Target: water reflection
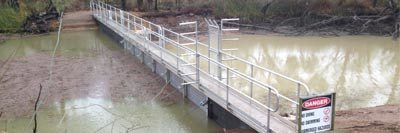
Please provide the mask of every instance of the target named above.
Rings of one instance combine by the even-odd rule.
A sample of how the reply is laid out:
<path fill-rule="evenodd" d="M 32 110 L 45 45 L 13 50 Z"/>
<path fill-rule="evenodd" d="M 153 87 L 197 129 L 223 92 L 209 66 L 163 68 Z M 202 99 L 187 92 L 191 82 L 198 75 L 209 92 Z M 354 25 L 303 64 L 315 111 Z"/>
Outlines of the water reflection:
<path fill-rule="evenodd" d="M 56 103 L 52 106 L 41 109 L 38 113 L 38 131 L 45 133 L 68 132 L 128 132 L 126 131 L 147 133 L 150 132 L 171 132 L 175 133 L 198 132 L 216 132 L 218 128 L 214 122 L 207 119 L 204 112 L 195 107 L 191 107 L 189 103 L 176 104 L 171 106 L 166 107 L 158 103 L 147 104 L 134 102 L 114 102 L 103 99 L 83 98 L 74 100 Z M 19 133 L 24 131 L 24 129 L 33 129 L 24 127 L 29 124 L 30 118 L 22 118 L 24 117 L 13 120 L 0 121 L 0 130 L 12 133 Z"/>
<path fill-rule="evenodd" d="M 317 37 L 291 37 L 269 36 L 245 35 L 239 35 L 240 41 L 231 42 L 225 42 L 224 48 L 239 48 L 240 52 L 234 53 L 239 57 L 246 59 L 257 64 L 305 82 L 311 88 L 313 93 L 325 93 L 334 91 L 337 92 L 337 108 L 342 109 L 368 107 L 386 104 L 400 103 L 400 43 L 393 41 L 389 37 L 357 36 L 331 37 L 327 38 Z M 268 73 L 256 73 L 256 77 L 260 80 L 266 80 L 288 95 L 293 93 L 294 86 L 287 83 L 282 84 L 278 78 L 269 76 Z M 249 66 L 241 66 L 241 69 L 247 72 L 250 70 Z"/>
<path fill-rule="evenodd" d="M 106 35 L 99 32 L 93 31 L 80 31 L 79 34 L 75 32 L 63 32 L 60 43 L 59 47 L 57 49 L 57 55 L 68 56 L 88 56 L 93 55 L 91 52 L 98 49 L 100 47 L 104 47 L 108 49 L 113 49 L 113 50 L 118 48 L 113 41 L 109 39 Z M 55 44 L 57 40 L 57 37 L 55 33 L 51 33 L 50 35 L 42 35 L 24 38 L 8 40 L 4 42 L 0 43 L 0 60 L 6 60 L 16 49 L 16 53 L 12 57 L 20 57 L 29 56 L 36 53 L 42 52 L 51 53 L 54 49 Z"/>
<path fill-rule="evenodd" d="M 70 57 L 80 59 L 86 59 L 78 62 L 72 62 L 69 66 L 59 72 L 64 80 L 59 81 L 67 84 L 71 82 L 71 87 L 79 88 L 76 93 L 68 93 L 54 94 L 55 100 L 42 105 L 38 112 L 38 132 L 43 133 L 72 132 L 125 132 L 129 131 L 134 132 L 174 132 L 200 132 L 216 132 L 219 128 L 217 124 L 207 118 L 207 114 L 191 103 L 184 100 L 167 104 L 160 100 L 156 100 L 152 102 L 145 102 L 137 97 L 131 96 L 110 97 L 117 88 L 109 85 L 115 75 L 123 77 L 132 74 L 136 74 L 135 72 L 129 73 L 114 73 L 125 67 L 132 67 L 123 65 L 122 61 L 132 61 L 130 60 L 117 60 L 110 51 L 124 53 L 123 49 L 119 48 L 109 37 L 97 30 L 90 31 L 70 32 L 63 32 L 61 38 L 61 43 L 56 56 Z M 57 38 L 55 34 L 47 35 L 6 41 L 0 44 L 0 64 L 10 57 L 13 59 L 27 57 L 37 53 L 51 53 Z M 13 116 L 9 119 L 4 117 L 0 120 L 0 132 L 18 133 L 27 132 L 31 132 L 33 128 L 31 121 L 31 116 Z M 132 82 L 132 84 L 140 84 L 125 77 L 123 81 L 114 81 L 119 83 L 126 82 Z M 86 78 L 77 78 L 76 75 L 69 73 L 69 71 L 83 72 L 79 75 Z M 150 95 L 151 91 L 144 89 L 142 93 L 136 95 Z M 91 69 L 89 71 L 84 71 L 74 70 L 73 68 Z M 131 85 L 128 87 L 139 87 L 136 85 Z M 89 56 L 95 58 L 85 58 Z M 87 64 L 84 62 L 92 62 Z M 81 67 L 73 67 L 79 65 Z"/>

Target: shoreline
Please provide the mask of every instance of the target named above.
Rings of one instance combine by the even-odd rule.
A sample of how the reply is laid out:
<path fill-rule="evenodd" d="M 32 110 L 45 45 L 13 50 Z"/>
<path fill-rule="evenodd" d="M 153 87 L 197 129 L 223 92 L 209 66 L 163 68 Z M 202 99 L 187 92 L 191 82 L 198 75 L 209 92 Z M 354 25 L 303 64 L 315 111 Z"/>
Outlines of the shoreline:
<path fill-rule="evenodd" d="M 335 131 L 338 132 L 400 132 L 400 104 L 387 104 L 389 105 L 384 105 L 373 107 L 362 108 L 352 109 L 348 110 L 336 111 L 335 116 L 336 116 L 335 121 Z"/>

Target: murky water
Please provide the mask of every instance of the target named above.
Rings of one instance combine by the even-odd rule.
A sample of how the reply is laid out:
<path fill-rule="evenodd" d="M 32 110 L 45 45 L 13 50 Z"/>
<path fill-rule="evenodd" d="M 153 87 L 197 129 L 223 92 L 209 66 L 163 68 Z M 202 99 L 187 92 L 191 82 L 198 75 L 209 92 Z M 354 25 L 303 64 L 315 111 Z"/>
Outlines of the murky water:
<path fill-rule="evenodd" d="M 83 31 L 81 32 L 67 32 L 63 33 L 60 43 L 61 44 L 57 49 L 57 54 L 65 56 L 87 56 L 91 55 L 90 51 L 99 47 L 97 44 L 101 44 L 104 47 L 115 50 L 117 47 L 114 42 L 107 38 L 106 35 L 96 31 Z M 26 56 L 41 52 L 52 53 L 57 40 L 57 36 L 54 32 L 49 35 L 42 35 L 19 39 L 8 40 L 0 44 L 0 60 L 5 60 L 17 50 L 13 56 L 14 58 Z"/>
<path fill-rule="evenodd" d="M 320 93 L 337 92 L 337 109 L 347 109 L 363 107 L 370 107 L 379 105 L 400 103 L 400 43 L 391 40 L 391 38 L 383 37 L 368 36 L 320 37 L 291 37 L 248 35 L 239 35 L 240 40 L 225 42 L 223 48 L 238 48 L 239 52 L 234 52 L 235 55 L 249 61 L 305 82 L 311 89 L 312 93 Z M 134 97 L 126 98 L 118 103 L 106 98 L 95 98 L 83 97 L 76 99 L 71 99 L 64 102 L 55 102 L 49 106 L 41 108 L 38 117 L 39 122 L 38 126 L 40 132 L 123 132 L 130 130 L 137 132 L 212 132 L 217 130 L 218 126 L 213 122 L 207 119 L 205 113 L 186 102 L 165 106 L 158 102 L 146 103 L 137 102 Z M 123 51 L 105 35 L 97 31 L 81 31 L 79 32 L 66 32 L 62 34 L 61 46 L 57 54 L 64 56 L 96 56 L 90 52 L 94 49 L 104 48 Z M 31 55 L 42 52 L 49 53 L 53 50 L 56 39 L 56 35 L 48 35 L 7 41 L 0 44 L 0 60 L 5 61 L 8 57 L 17 58 Z M 30 127 L 26 128 L 32 117 L 17 117 L 17 118 L 0 121 L 0 131 L 16 132 L 31 131 Z M 280 90 L 282 94 L 292 95 L 295 91 L 295 85 L 283 82 L 276 78 L 265 73 L 256 71 L 255 75 L 257 79 L 269 82 Z M 234 66 L 243 72 L 248 73 L 250 67 L 241 65 L 235 61 L 226 63 Z M 249 89 L 248 85 L 243 85 L 238 81 L 231 84 L 236 87 L 242 89 L 245 93 Z M 206 70 L 206 65 L 202 64 L 202 68 Z"/>
<path fill-rule="evenodd" d="M 67 132 L 76 133 L 80 132 L 84 133 L 89 132 L 124 132 L 128 131 L 133 132 L 169 132 L 173 133 L 180 132 L 216 132 L 218 126 L 213 122 L 207 119 L 206 114 L 196 107 L 192 107 L 188 106 L 189 103 L 174 104 L 174 105 L 166 107 L 157 103 L 146 103 L 146 104 L 135 102 L 112 102 L 106 99 L 83 98 L 59 103 L 57 102 L 50 106 L 42 108 L 38 113 L 38 131 L 45 133 Z M 33 126 L 27 126 L 32 119 L 29 117 L 16 118 L 18 119 L 0 121 L 0 130 L 13 133 L 31 132 Z"/>
<path fill-rule="evenodd" d="M 238 48 L 240 51 L 233 53 L 237 56 L 259 65 L 273 70 L 304 82 L 311 88 L 311 92 L 315 94 L 333 92 L 337 92 L 337 105 L 338 109 L 347 109 L 365 107 L 370 107 L 379 105 L 400 103 L 400 42 L 397 42 L 388 37 L 364 36 L 322 37 L 292 37 L 272 36 L 250 35 L 234 36 L 241 39 L 238 41 L 230 41 L 224 42 L 223 48 Z M 289 95 L 295 93 L 295 85 L 283 82 L 280 84 L 276 78 L 269 79 L 268 74 L 264 73 L 255 73 L 256 78 L 269 81 L 283 93 Z M 248 72 L 249 66 L 239 66 L 239 69 Z M 237 63 L 233 60 L 233 67 Z M 247 89 L 245 86 L 241 88 Z"/>
<path fill-rule="evenodd" d="M 214 122 L 208 119 L 206 113 L 187 101 L 182 100 L 176 103 L 167 105 L 161 101 L 141 102 L 135 96 L 120 97 L 112 99 L 108 97 L 111 88 L 103 87 L 97 87 L 95 92 L 90 93 L 100 93 L 104 95 L 96 97 L 87 96 L 57 101 L 54 101 L 48 105 L 41 106 L 38 112 L 38 132 L 43 133 L 69 132 L 76 133 L 80 132 L 84 133 L 91 132 L 154 132 L 200 132 L 216 132 L 220 127 Z M 68 32 L 62 32 L 61 44 L 58 50 L 57 54 L 65 57 L 77 57 L 98 56 L 93 51 L 97 49 L 105 49 L 123 52 L 123 49 L 119 48 L 109 37 L 97 30 L 90 31 Z M 6 41 L 0 44 L 0 61 L 4 61 L 10 58 L 15 59 L 33 55 L 36 53 L 51 53 L 56 42 L 56 34 L 47 35 Z M 31 122 L 32 118 L 28 113 L 27 116 L 16 116 L 9 119 L 0 119 L 0 132 L 14 133 L 31 132 L 33 125 Z M 100 62 L 93 61 L 93 65 L 98 65 L 108 61 L 101 58 Z M 95 66 L 97 70 L 103 67 Z M 82 66 L 83 69 L 91 66 Z M 99 73 L 105 73 L 102 71 L 96 71 Z M 100 78 L 105 77 L 100 74 Z M 89 84 L 99 84 L 97 82 Z"/>
<path fill-rule="evenodd" d="M 236 41 L 223 41 L 222 49 L 238 49 L 238 51 L 225 51 L 257 65 L 277 72 L 305 83 L 310 87 L 310 94 L 320 94 L 336 92 L 337 97 L 336 107 L 340 110 L 365 107 L 370 107 L 388 104 L 400 104 L 400 42 L 394 41 L 389 37 L 367 36 L 318 37 L 294 37 L 255 35 L 230 35 L 225 38 L 240 38 Z M 262 82 L 272 85 L 279 90 L 280 93 L 296 101 L 296 96 L 297 84 L 258 69 L 254 69 L 254 78 Z M 230 78 L 230 85 L 240 90 L 244 93 L 250 95 L 250 82 L 241 78 Z M 224 61 L 223 63 L 249 76 L 251 75 L 251 65 L 246 65 L 240 61 L 235 60 L 233 61 Z M 253 85 L 254 97 L 260 101 L 266 103 L 266 90 Z M 295 112 L 294 105 L 285 100 L 281 100 L 281 112 Z M 208 70 L 208 62 L 201 59 L 201 68 L 204 72 Z M 217 76 L 216 65 L 211 64 L 211 75 Z M 184 59 L 194 63 L 195 56 L 183 56 Z M 216 49 L 216 38 L 211 38 L 211 46 Z M 174 45 L 166 47 L 174 53 L 177 51 Z M 203 55 L 207 55 L 207 50 L 201 46 L 200 51 Z M 216 60 L 216 54 L 211 52 L 211 58 Z M 226 77 L 226 71 L 222 69 L 222 77 Z M 301 95 L 305 95 L 305 90 L 303 87 Z M 231 57 L 222 57 L 226 59 Z M 206 39 L 201 42 L 206 42 Z"/>

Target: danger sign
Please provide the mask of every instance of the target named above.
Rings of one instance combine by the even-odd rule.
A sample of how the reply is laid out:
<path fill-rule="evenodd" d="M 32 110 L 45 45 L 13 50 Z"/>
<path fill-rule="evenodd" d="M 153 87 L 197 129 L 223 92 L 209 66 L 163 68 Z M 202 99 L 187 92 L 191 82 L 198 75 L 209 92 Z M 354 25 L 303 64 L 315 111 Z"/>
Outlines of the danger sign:
<path fill-rule="evenodd" d="M 335 93 L 332 93 L 332 94 L 316 96 L 300 98 L 299 117 L 298 128 L 299 126 L 299 132 L 304 133 L 312 133 L 333 130 L 334 111 L 335 99 Z"/>

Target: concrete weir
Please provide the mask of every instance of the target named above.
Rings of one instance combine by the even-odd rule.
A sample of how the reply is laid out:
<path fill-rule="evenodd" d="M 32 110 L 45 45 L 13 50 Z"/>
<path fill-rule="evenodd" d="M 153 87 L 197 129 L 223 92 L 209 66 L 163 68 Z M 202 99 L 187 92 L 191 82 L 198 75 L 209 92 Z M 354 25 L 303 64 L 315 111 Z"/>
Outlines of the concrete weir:
<path fill-rule="evenodd" d="M 183 96 L 191 101 L 201 109 L 207 113 L 209 118 L 216 121 L 221 127 L 229 129 L 247 129 L 251 127 L 229 112 L 212 100 L 207 97 L 204 93 L 189 85 L 183 86 L 180 84 L 184 83 L 184 80 L 167 68 L 163 62 L 158 62 L 154 59 L 152 55 L 150 55 L 138 48 L 133 44 L 137 42 L 125 42 L 122 36 L 121 36 L 115 32 L 99 21 L 96 21 L 100 30 L 105 33 L 113 39 L 120 47 L 125 49 L 134 57 L 138 59 L 146 66 L 161 77 L 167 82 L 180 92 Z"/>

